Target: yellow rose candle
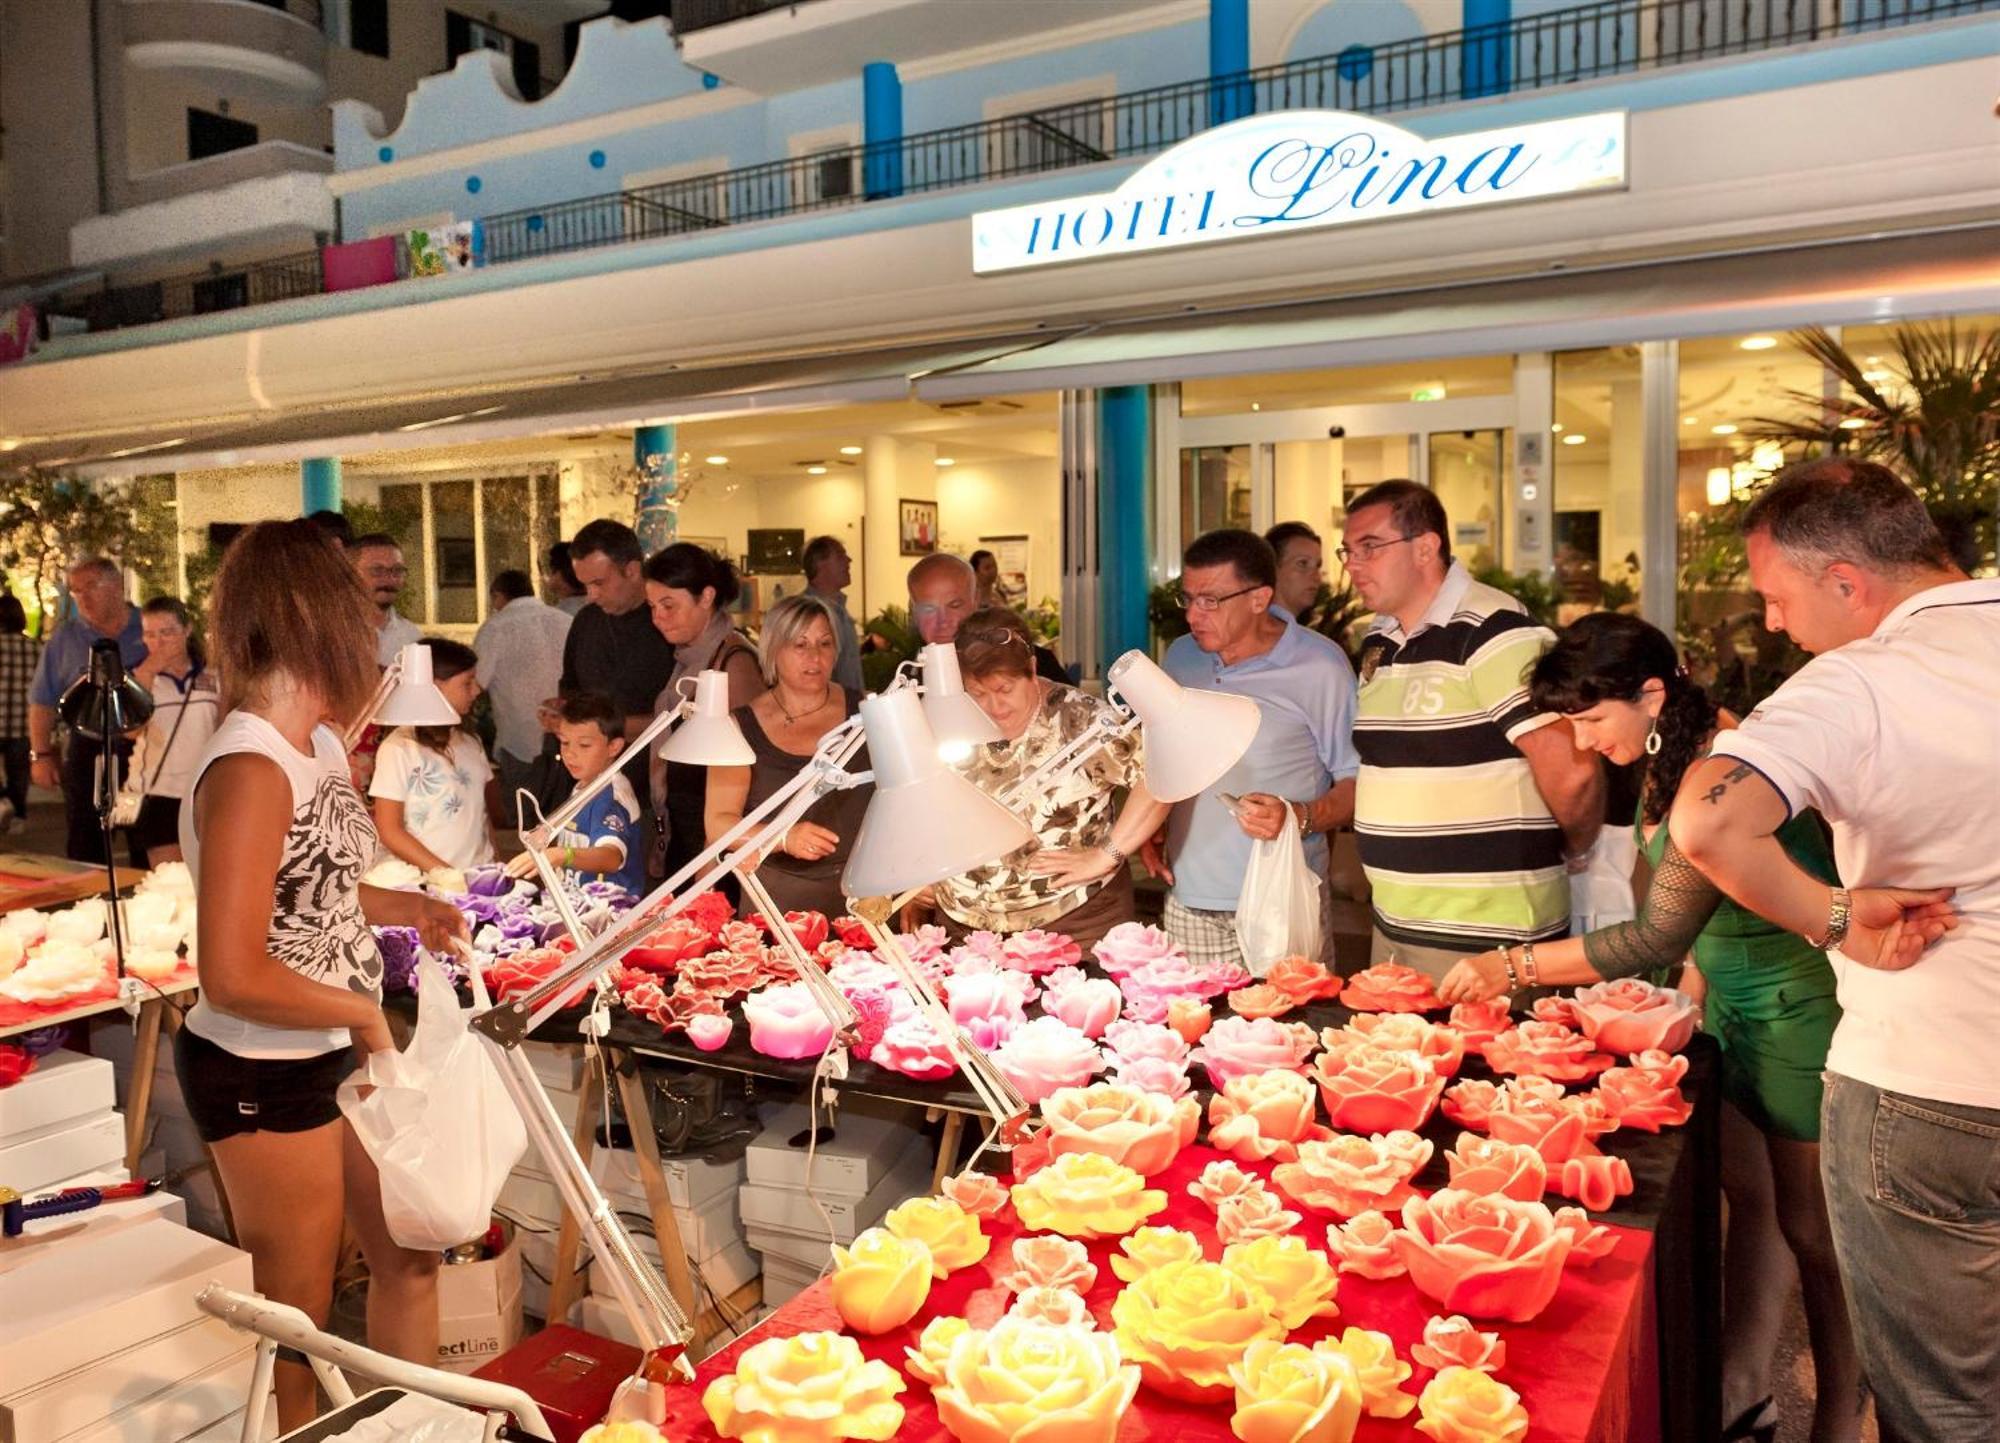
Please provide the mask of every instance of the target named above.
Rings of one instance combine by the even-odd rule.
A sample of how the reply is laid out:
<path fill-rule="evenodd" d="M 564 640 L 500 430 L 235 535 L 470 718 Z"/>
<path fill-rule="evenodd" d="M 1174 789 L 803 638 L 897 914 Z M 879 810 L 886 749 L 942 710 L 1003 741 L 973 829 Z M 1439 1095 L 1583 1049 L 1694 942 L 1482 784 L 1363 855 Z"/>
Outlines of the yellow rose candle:
<path fill-rule="evenodd" d="M 1322 1254 L 1308 1246 L 1301 1236 L 1264 1236 L 1225 1247 L 1220 1265 L 1264 1290 L 1275 1300 L 1279 1320 L 1287 1331 L 1298 1328 L 1313 1317 L 1336 1317 L 1340 1311 L 1334 1300 L 1339 1280 L 1334 1268 Z"/>
<path fill-rule="evenodd" d="M 1365 1411 L 1372 1417 L 1394 1419 L 1406 1417 L 1418 1401 L 1400 1388 L 1411 1375 L 1412 1367 L 1397 1357 L 1392 1340 L 1387 1334 L 1350 1326 L 1337 1341 L 1330 1337 L 1314 1345 L 1317 1351 L 1344 1355 L 1354 1367 L 1361 1386 Z"/>
<path fill-rule="evenodd" d="M 894 1437 L 904 1421 L 904 1407 L 895 1399 L 906 1385 L 887 1363 L 865 1359 L 853 1338 L 833 1333 L 817 1332 L 763 1341 L 740 1355 L 734 1373 L 716 1378 L 703 1393 L 702 1405 L 716 1431 L 722 1438 L 750 1440 L 754 1443 L 831 1443 L 850 1438 L 882 1443 Z"/>
<path fill-rule="evenodd" d="M 884 1220 L 885 1228 L 899 1237 L 923 1243 L 929 1251 L 933 1277 L 939 1279 L 985 1258 L 991 1243 L 981 1230 L 977 1219 L 951 1200 L 940 1197 L 918 1197 L 907 1201 L 890 1210 Z"/>
<path fill-rule="evenodd" d="M 1222 1403 L 1231 1396 L 1229 1368 L 1258 1339 L 1282 1340 L 1285 1330 L 1276 1316 L 1276 1303 L 1264 1290 L 1219 1265 L 1206 1262 L 1178 1262 L 1159 1267 L 1128 1285 L 1113 1302 L 1112 1313 L 1120 1349 L 1139 1366 L 1145 1383 L 1166 1395 L 1195 1403 Z"/>
<path fill-rule="evenodd" d="M 1142 1176 L 1133 1169 L 1093 1153 L 1066 1154 L 1012 1189 L 1012 1200 L 1021 1223 L 1031 1230 L 1056 1232 L 1074 1238 L 1122 1236 L 1167 1207 L 1165 1191 L 1145 1188 Z"/>
<path fill-rule="evenodd" d="M 1112 1443 L 1140 1383 L 1139 1369 L 1125 1363 L 1112 1335 L 1007 1317 L 986 1332 L 968 1331 L 954 1342 L 933 1395 L 941 1422 L 960 1443 L 1018 1443 L 1024 1439 L 1050 1443 Z"/>
<path fill-rule="evenodd" d="M 1437 1443 L 1522 1443 L 1531 1421 L 1517 1394 L 1485 1373 L 1462 1367 L 1447 1367 L 1429 1381 L 1418 1400 L 1420 1418 L 1416 1428 Z"/>
<path fill-rule="evenodd" d="M 1175 1228 L 1150 1226 L 1141 1228 L 1121 1240 L 1119 1253 L 1110 1258 L 1111 1269 L 1117 1277 L 1128 1283 L 1157 1268 L 1173 1262 L 1203 1261 L 1201 1241 L 1193 1234 Z"/>
<path fill-rule="evenodd" d="M 934 1268 L 931 1250 L 920 1240 L 905 1238 L 880 1227 L 864 1230 L 848 1247 L 833 1246 L 834 1270 L 829 1284 L 833 1302 L 846 1326 L 857 1333 L 874 1336 L 898 1328 L 914 1317 L 928 1299 Z"/>
<path fill-rule="evenodd" d="M 1300 1345 L 1261 1339 L 1248 1345 L 1241 1361 L 1228 1369 L 1236 1398 L 1231 1430 L 1244 1443 L 1351 1443 L 1362 1413 L 1362 1390 L 1351 1361 L 1339 1353 L 1318 1352 Z"/>

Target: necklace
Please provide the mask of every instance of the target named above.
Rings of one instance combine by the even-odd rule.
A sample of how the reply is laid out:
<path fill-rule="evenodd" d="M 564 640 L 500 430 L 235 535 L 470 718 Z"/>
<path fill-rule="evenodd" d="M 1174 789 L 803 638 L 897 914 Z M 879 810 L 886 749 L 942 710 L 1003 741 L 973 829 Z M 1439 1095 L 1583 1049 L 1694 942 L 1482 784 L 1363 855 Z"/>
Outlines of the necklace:
<path fill-rule="evenodd" d="M 774 687 L 773 696 L 775 702 L 788 725 L 796 725 L 802 718 L 812 716 L 827 706 L 831 697 L 832 687 L 830 683 L 823 691 L 817 702 L 795 714 L 786 705 L 782 689 Z"/>

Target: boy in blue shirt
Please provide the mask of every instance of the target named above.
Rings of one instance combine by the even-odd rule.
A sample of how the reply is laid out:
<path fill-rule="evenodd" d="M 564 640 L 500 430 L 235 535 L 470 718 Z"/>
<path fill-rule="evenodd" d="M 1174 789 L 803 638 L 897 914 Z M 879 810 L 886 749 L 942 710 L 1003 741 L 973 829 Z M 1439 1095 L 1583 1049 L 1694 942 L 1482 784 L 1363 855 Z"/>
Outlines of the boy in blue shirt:
<path fill-rule="evenodd" d="M 645 894 L 645 853 L 640 841 L 639 806 L 630 783 L 621 772 L 586 804 L 567 829 L 543 851 L 558 868 L 581 874 L 595 874 L 637 896 Z M 614 767 L 625 748 L 624 718 L 613 699 L 599 693 L 576 693 L 561 698 L 557 732 L 561 759 L 579 787 L 586 786 Z M 531 876 L 535 867 L 528 852 L 510 862 L 508 871 L 515 876 Z"/>

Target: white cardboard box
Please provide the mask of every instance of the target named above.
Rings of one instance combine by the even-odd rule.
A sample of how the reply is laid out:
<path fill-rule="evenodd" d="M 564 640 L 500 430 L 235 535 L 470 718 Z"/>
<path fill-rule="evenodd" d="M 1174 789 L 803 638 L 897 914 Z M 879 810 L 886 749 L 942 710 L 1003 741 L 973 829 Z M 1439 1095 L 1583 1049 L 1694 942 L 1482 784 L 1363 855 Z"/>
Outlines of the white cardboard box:
<path fill-rule="evenodd" d="M 182 1227 L 186 1226 L 186 1208 L 183 1199 L 171 1193 L 157 1191 L 144 1197 L 110 1201 L 82 1213 L 34 1219 L 24 1223 L 23 1237 L 64 1241 L 92 1231 L 103 1232 L 151 1218 L 158 1218 Z M 123 1181 L 123 1168 L 102 1172 L 92 1172 L 60 1182 L 43 1191 L 50 1192 L 76 1187 L 109 1185 L 114 1181 Z"/>
<path fill-rule="evenodd" d="M 522 1337 L 524 1294 L 519 1237 L 515 1231 L 500 1255 L 477 1262 L 448 1265 L 438 1269 L 439 1336 L 438 1367 L 457 1372 L 470 1372 L 509 1348 Z"/>
<path fill-rule="evenodd" d="M 711 1162 L 698 1157 L 671 1157 L 661 1159 L 661 1170 L 671 1203 L 677 1208 L 699 1207 L 717 1194 L 740 1186 L 745 1178 L 745 1163 L 741 1156 L 726 1163 Z M 597 1147 L 592 1155 L 591 1172 L 606 1194 L 635 1202 L 642 1211 L 646 1205 L 644 1187 L 640 1178 L 638 1155 L 632 1150 Z"/>
<path fill-rule="evenodd" d="M 84 1120 L 41 1132 L 28 1140 L 0 1145 L 0 1178 L 6 1179 L 6 1185 L 25 1195 L 43 1191 L 62 1179 L 121 1163 L 125 1153 L 124 1118 L 114 1112 L 102 1112 Z"/>
<path fill-rule="evenodd" d="M 246 1293 L 253 1289 L 249 1254 L 168 1222 L 154 1218 L 100 1233 L 88 1233 L 55 1246 L 0 1253 L 0 1290 L 8 1301 L 0 1311 L 0 1396 L 14 1395 L 205 1317 L 195 1306 L 195 1294 L 209 1281 Z"/>
<path fill-rule="evenodd" d="M 878 1116 L 844 1107 L 838 1112 L 834 1136 L 812 1148 L 811 1181 L 813 1190 L 823 1197 L 836 1194 L 858 1199 L 869 1194 L 883 1177 L 912 1153 L 929 1154 L 919 1131 L 920 1114 L 912 1107 L 890 1116 Z M 746 1180 L 752 1184 L 803 1189 L 807 1180 L 807 1147 L 790 1145 L 793 1138 L 807 1132 L 809 1115 L 804 1105 L 788 1105 L 767 1122 L 764 1133 L 750 1144 L 745 1156 Z"/>
<path fill-rule="evenodd" d="M 61 1439 L 59 1443 L 149 1443 L 185 1439 L 242 1408 L 248 1395 L 254 1360 L 254 1348 L 246 1344 L 240 1352 L 206 1370 L 119 1409 L 94 1426 Z M 17 1443 L 39 1443 L 39 1440 L 17 1440 Z"/>
<path fill-rule="evenodd" d="M 0 1088 L 0 1146 L 14 1144 L 113 1111 L 116 1104 L 112 1067 L 107 1061 L 60 1048 L 41 1059 L 34 1070 L 8 1088 Z M 8 1185 L 19 1189 L 19 1184 L 9 1180 Z"/>
<path fill-rule="evenodd" d="M 30 1389 L 0 1399 L 0 1438 L 10 1443 L 36 1443 L 63 1438 L 116 1412 L 124 1402 L 152 1397 L 212 1368 L 239 1358 L 250 1338 L 216 1319 L 204 1316 L 118 1353 L 102 1357 Z"/>
<path fill-rule="evenodd" d="M 746 1241 L 735 1241 L 695 1265 L 708 1289 L 718 1296 L 725 1297 L 760 1274 L 760 1263 Z M 588 1271 L 588 1287 L 592 1294 L 615 1299 L 615 1291 L 602 1262 L 592 1261 Z M 657 1268 L 661 1264 L 656 1246 L 650 1238 L 635 1237 L 634 1241 L 642 1255 Z"/>
<path fill-rule="evenodd" d="M 563 1044 L 528 1041 L 522 1044 L 522 1050 L 537 1078 L 547 1090 L 575 1093 L 581 1089 L 586 1063 L 584 1048 L 580 1043 Z"/>
<path fill-rule="evenodd" d="M 675 1207 L 674 1214 L 685 1252 L 697 1260 L 705 1259 L 742 1235 L 736 1216 L 736 1193 L 726 1190 L 715 1194 L 694 1210 Z M 518 1166 L 503 1184 L 496 1207 L 502 1212 L 537 1227 L 553 1229 L 558 1223 L 560 1196 L 553 1180 Z M 642 1200 L 614 1196 L 614 1206 L 625 1215 L 626 1228 L 635 1234 L 651 1231 L 648 1223 L 640 1220 L 649 1216 Z"/>
<path fill-rule="evenodd" d="M 817 1167 L 813 1193 L 796 1186 L 753 1184 L 741 1188 L 738 1197 L 743 1223 L 825 1237 L 830 1224 L 835 1242 L 846 1244 L 895 1205 L 926 1190 L 932 1163 L 923 1153 L 904 1150 L 891 1171 L 885 1171 L 865 1198 L 826 1192 L 817 1186 Z"/>

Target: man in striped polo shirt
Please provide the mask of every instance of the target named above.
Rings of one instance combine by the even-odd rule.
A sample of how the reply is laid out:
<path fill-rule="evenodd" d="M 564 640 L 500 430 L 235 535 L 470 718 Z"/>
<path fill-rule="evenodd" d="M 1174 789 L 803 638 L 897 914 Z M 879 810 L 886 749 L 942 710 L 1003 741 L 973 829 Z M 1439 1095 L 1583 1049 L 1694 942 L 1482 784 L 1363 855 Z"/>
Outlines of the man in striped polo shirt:
<path fill-rule="evenodd" d="M 1570 912 L 1566 864 L 1581 865 L 1601 825 L 1603 782 L 1596 756 L 1575 748 L 1567 721 L 1531 709 L 1524 674 L 1555 639 L 1504 592 L 1477 582 L 1451 554 L 1446 513 L 1434 493 L 1406 479 L 1373 486 L 1349 504 L 1339 556 L 1375 620 L 1362 648 L 1355 746 L 1360 758 L 1355 824 L 1374 912 L 1373 961 L 1396 960 L 1439 978 L 1467 953 L 1566 935 Z"/>

